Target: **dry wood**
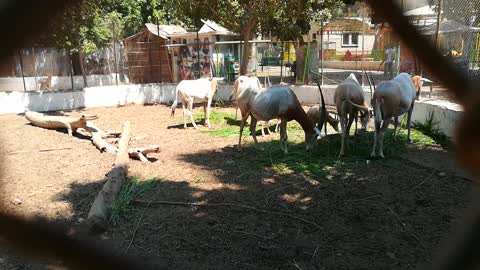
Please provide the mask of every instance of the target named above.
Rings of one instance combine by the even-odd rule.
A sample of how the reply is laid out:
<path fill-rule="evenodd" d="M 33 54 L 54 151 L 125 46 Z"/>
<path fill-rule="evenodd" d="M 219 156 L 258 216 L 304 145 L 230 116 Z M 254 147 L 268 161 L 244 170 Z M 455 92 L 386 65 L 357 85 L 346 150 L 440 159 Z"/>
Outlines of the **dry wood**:
<path fill-rule="evenodd" d="M 129 156 L 132 158 L 140 159 L 143 162 L 149 162 L 149 160 L 147 158 L 147 154 L 150 153 L 159 153 L 160 151 L 160 147 L 156 145 L 152 145 L 150 146 L 138 148 L 133 148 L 129 149 Z"/>
<path fill-rule="evenodd" d="M 109 213 L 110 208 L 122 186 L 127 180 L 129 155 L 128 157 L 128 145 L 130 138 L 130 122 L 125 120 L 118 150 L 113 169 L 106 175 L 106 182 L 94 201 L 88 215 L 88 223 L 92 232 L 102 231 L 107 230 Z"/>
<path fill-rule="evenodd" d="M 73 148 L 69 147 L 65 147 L 67 148 L 53 148 L 49 149 L 31 150 L 27 150 L 21 151 L 9 152 L 5 154 L 8 155 L 12 155 L 25 153 L 40 152 L 40 153 L 45 152 L 57 151 L 66 150 L 70 150 Z"/>
<path fill-rule="evenodd" d="M 109 143 L 104 139 L 104 135 L 109 134 L 103 131 L 99 128 L 92 122 L 88 121 L 86 125 L 86 128 L 92 135 L 91 139 L 93 144 L 101 151 L 99 152 L 106 152 L 112 154 L 116 154 L 117 152 L 117 147 Z"/>

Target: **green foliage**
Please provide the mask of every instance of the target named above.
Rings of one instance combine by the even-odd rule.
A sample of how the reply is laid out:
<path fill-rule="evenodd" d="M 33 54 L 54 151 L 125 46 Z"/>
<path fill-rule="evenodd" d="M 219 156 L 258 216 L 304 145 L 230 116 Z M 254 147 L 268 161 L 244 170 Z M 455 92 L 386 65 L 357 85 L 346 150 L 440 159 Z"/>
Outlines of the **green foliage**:
<path fill-rule="evenodd" d="M 160 180 L 155 178 L 153 179 L 140 181 L 137 177 L 133 177 L 128 183 L 123 186 L 119 193 L 117 198 L 114 202 L 111 208 L 111 213 L 110 218 L 111 222 L 115 225 L 119 222 L 122 217 L 126 216 L 131 209 L 130 203 L 144 193 L 154 188 L 157 183 Z"/>
<path fill-rule="evenodd" d="M 384 59 L 385 53 L 384 55 L 384 50 L 379 49 L 375 49 L 371 51 L 370 57 L 374 59 L 374 61 L 383 61 Z"/>

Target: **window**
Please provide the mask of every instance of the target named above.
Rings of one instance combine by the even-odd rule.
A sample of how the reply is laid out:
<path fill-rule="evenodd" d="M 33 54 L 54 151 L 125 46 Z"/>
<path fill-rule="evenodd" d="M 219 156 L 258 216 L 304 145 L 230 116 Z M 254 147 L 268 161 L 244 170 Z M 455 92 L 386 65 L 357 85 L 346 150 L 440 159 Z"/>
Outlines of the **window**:
<path fill-rule="evenodd" d="M 343 33 L 342 36 L 342 47 L 358 47 L 359 43 L 359 33 Z"/>
<path fill-rule="evenodd" d="M 318 34 L 314 33 L 312 35 L 312 40 L 316 40 L 317 39 L 317 35 Z"/>

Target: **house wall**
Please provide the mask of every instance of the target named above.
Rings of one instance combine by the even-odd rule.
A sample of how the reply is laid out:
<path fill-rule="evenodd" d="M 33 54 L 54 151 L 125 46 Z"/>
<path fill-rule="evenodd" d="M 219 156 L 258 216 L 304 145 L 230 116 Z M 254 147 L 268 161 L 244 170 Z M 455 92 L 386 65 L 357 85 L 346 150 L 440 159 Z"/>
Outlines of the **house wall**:
<path fill-rule="evenodd" d="M 359 43 L 357 47 L 346 47 L 342 46 L 342 34 L 326 34 L 325 32 L 324 37 L 324 41 L 327 42 L 335 42 L 335 48 L 337 52 L 337 54 L 344 54 L 348 50 L 353 53 L 353 52 L 362 50 L 362 42 L 364 41 L 363 46 L 364 50 L 366 50 L 371 51 L 373 48 L 375 37 L 373 34 L 369 34 L 363 35 L 364 39 L 363 41 L 362 40 L 362 34 L 359 35 Z"/>

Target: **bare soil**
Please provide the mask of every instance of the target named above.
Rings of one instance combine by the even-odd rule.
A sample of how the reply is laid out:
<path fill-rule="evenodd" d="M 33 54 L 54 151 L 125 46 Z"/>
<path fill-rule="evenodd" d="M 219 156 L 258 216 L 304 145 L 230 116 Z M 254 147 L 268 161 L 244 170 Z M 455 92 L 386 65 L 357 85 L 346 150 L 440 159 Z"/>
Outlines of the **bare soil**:
<path fill-rule="evenodd" d="M 326 158 L 335 163 L 328 174 L 317 174 L 288 169 L 284 170 L 258 163 L 260 159 L 272 153 L 251 148 L 251 138 L 246 138 L 247 146 L 241 153 L 234 148 L 239 137 L 221 137 L 205 133 L 206 127 L 184 129 L 180 109 L 175 118 L 170 118 L 170 109 L 165 105 L 151 106 L 132 105 L 124 107 L 87 109 L 88 113 L 98 114 L 97 126 L 107 130 L 120 130 L 123 120 L 131 120 L 133 136 L 142 138 L 131 145 L 160 144 L 162 152 L 150 155 L 154 162 L 147 164 L 135 160 L 130 163 L 129 174 L 143 179 L 160 178 L 155 188 L 142 196 L 143 201 L 158 201 L 224 203 L 252 207 L 263 211 L 234 206 L 187 206 L 150 204 L 143 215 L 146 205 L 135 204 L 129 214 L 100 238 L 121 254 L 126 251 L 159 268 L 163 266 L 173 269 L 411 269 L 430 261 L 440 243 L 460 220 L 464 209 L 469 203 L 469 192 L 473 184 L 451 169 L 442 166 L 442 162 L 449 163 L 451 158 L 441 149 L 414 147 L 405 155 L 389 156 L 384 160 L 370 160 L 366 157 L 336 161 L 336 151 Z M 22 115 L 2 115 L 0 119 L 2 126 L 0 130 L 2 165 L 2 202 L 6 211 L 13 211 L 27 216 L 40 215 L 76 228 L 83 226 L 92 202 L 103 183 L 104 174 L 111 168 L 114 157 L 98 151 L 85 136 L 69 137 L 65 131 L 48 130 L 31 126 Z M 8 246 L 0 245 L 0 269 L 61 269 L 61 262 L 30 262 L 13 254 Z M 278 133 L 259 141 L 278 140 Z M 422 155 L 436 161 L 422 164 Z M 233 108 L 216 108 L 216 110 L 234 112 Z M 38 150 L 68 148 L 44 152 Z M 132 245 L 128 245 L 136 232 Z"/>

